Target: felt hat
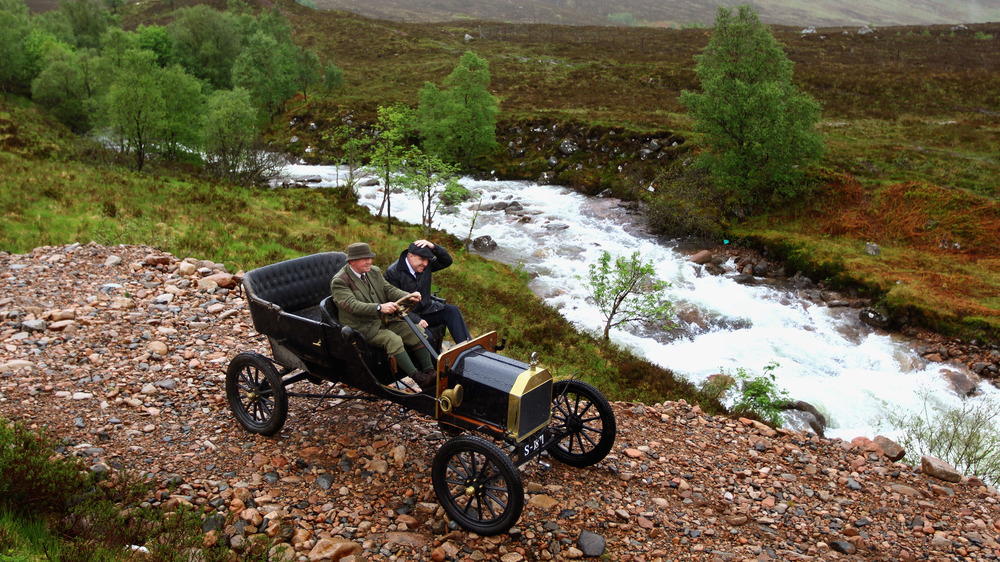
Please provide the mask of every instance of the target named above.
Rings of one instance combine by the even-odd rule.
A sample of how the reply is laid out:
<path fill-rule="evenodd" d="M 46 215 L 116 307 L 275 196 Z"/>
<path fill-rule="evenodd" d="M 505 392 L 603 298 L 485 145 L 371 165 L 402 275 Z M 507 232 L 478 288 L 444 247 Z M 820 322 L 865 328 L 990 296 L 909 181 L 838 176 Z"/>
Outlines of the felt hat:
<path fill-rule="evenodd" d="M 408 248 L 408 253 L 416 255 L 428 259 L 432 259 L 434 256 L 434 254 L 430 248 L 426 247 L 419 246 L 414 243 L 411 243 Z"/>
<path fill-rule="evenodd" d="M 359 242 L 357 243 L 353 243 L 348 247 L 347 254 L 347 260 L 350 261 L 369 258 L 373 258 L 377 255 L 373 252 L 372 252 L 368 244 Z"/>

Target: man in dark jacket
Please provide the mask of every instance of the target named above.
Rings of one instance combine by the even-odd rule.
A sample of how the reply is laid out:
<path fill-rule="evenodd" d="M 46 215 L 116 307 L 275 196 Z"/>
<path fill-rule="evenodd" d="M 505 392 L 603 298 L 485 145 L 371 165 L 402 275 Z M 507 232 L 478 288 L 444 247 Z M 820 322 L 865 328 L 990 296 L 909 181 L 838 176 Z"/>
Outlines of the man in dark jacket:
<path fill-rule="evenodd" d="M 385 326 L 382 321 L 382 314 L 392 314 L 399 308 L 396 302 L 407 297 L 418 302 L 422 296 L 418 293 L 404 291 L 385 282 L 378 268 L 371 265 L 375 254 L 366 243 L 354 243 L 349 246 L 347 252 L 347 263 L 331 280 L 331 293 L 337 305 L 341 322 L 360 332 L 369 344 L 384 348 L 389 355 L 394 358 L 399 372 L 412 378 L 422 387 L 427 387 L 435 378 L 431 355 L 411 328 L 403 322 L 390 322 Z M 417 364 L 413 363 L 406 349 L 412 352 Z"/>
<path fill-rule="evenodd" d="M 445 325 L 456 343 L 460 343 L 472 338 L 458 306 L 448 304 L 443 300 L 431 294 L 432 272 L 448 268 L 454 262 L 447 250 L 426 240 L 417 240 L 401 253 L 400 258 L 386 269 L 385 278 L 389 283 L 407 292 L 419 292 L 422 298 L 410 313 L 412 319 L 423 328 Z"/>

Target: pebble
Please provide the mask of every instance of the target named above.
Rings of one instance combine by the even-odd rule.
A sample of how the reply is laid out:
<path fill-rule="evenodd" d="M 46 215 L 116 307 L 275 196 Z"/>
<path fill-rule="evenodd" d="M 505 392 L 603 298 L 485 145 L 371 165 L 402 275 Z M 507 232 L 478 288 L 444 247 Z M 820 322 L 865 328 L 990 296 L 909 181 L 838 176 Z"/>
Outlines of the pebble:
<path fill-rule="evenodd" d="M 234 354 L 248 350 L 271 357 L 267 341 L 255 332 L 237 277 L 211 261 L 178 258 L 148 247 L 79 244 L 39 248 L 25 255 L 0 254 L 0 310 L 22 310 L 18 319 L 0 313 L 0 384 L 5 416 L 41 427 L 69 443 L 64 454 L 81 456 L 92 470 L 135 469 L 159 484 L 145 503 L 156 508 L 190 502 L 202 512 L 205 544 L 225 540 L 235 549 L 245 548 L 257 534 L 275 540 L 274 560 L 571 560 L 589 558 L 651 562 L 670 560 L 800 560 L 853 559 L 906 560 L 996 560 L 1000 553 L 1000 502 L 994 487 L 929 462 L 926 468 L 889 459 L 899 452 L 880 441 L 877 452 L 864 445 L 771 428 L 755 422 L 708 415 L 681 400 L 652 404 L 613 402 L 619 432 L 610 455 L 593 467 L 573 468 L 548 459 L 551 469 L 531 461 L 518 470 L 527 491 L 522 515 L 510 532 L 489 538 L 457 528 L 438 504 L 429 475 L 435 452 L 442 443 L 435 420 L 417 415 L 395 425 L 372 426 L 388 406 L 380 402 L 333 403 L 291 398 L 287 422 L 277 436 L 265 438 L 244 432 L 227 407 L 224 373 Z M 296 383 L 306 392 L 317 392 L 310 383 Z"/>

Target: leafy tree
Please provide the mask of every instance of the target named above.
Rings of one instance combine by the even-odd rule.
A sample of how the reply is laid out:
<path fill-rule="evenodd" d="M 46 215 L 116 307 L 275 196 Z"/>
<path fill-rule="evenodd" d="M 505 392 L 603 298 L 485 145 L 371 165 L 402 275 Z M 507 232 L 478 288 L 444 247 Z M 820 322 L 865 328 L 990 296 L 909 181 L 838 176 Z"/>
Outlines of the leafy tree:
<path fill-rule="evenodd" d="M 162 89 L 162 71 L 156 63 L 155 54 L 149 51 L 135 49 L 126 52 L 121 67 L 116 71 L 102 105 L 104 121 L 110 133 L 119 139 L 122 150 L 135 156 L 136 170 L 141 171 L 153 143 L 160 139 L 164 126 L 166 107 Z"/>
<path fill-rule="evenodd" d="M 671 284 L 657 279 L 652 262 L 643 262 L 639 251 L 634 252 L 629 258 L 620 255 L 612 264 L 609 252 L 603 251 L 597 264 L 590 264 L 588 284 L 591 296 L 599 308 L 606 321 L 603 333 L 604 340 L 609 339 L 609 332 L 611 328 L 624 325 L 658 321 L 668 325 L 671 323 L 665 319 L 673 309 L 673 304 L 666 300 L 664 292 Z"/>
<path fill-rule="evenodd" d="M 90 126 L 88 109 L 85 104 L 90 97 L 86 74 L 80 64 L 77 54 L 65 47 L 53 45 L 49 52 L 46 65 L 32 83 L 32 99 L 46 109 L 61 122 L 78 132 L 88 131 Z"/>
<path fill-rule="evenodd" d="M 37 14 L 32 14 L 31 21 L 33 28 L 55 37 L 60 41 L 68 45 L 75 45 L 77 44 L 71 23 L 60 10 L 53 10 Z"/>
<path fill-rule="evenodd" d="M 239 185 L 250 186 L 277 176 L 281 166 L 280 157 L 264 150 L 258 143 L 256 130 L 257 112 L 251 100 L 250 93 L 243 89 L 237 88 L 232 90 L 217 91 L 208 99 L 207 110 L 202 119 L 203 145 L 208 170 L 215 175 Z"/>
<path fill-rule="evenodd" d="M 177 159 L 182 149 L 193 150 L 197 148 L 200 142 L 200 130 L 202 113 L 204 109 L 204 97 L 202 93 L 202 84 L 177 64 L 161 72 L 160 80 L 165 112 L 161 136 L 163 153 L 170 159 Z"/>
<path fill-rule="evenodd" d="M 28 60 L 24 46 L 24 42 L 31 30 L 29 11 L 27 5 L 21 0 L 0 0 L 0 92 L 23 92 L 30 83 Z"/>
<path fill-rule="evenodd" d="M 107 12 L 102 8 L 101 4 L 92 0 L 59 0 L 59 13 L 65 18 L 73 32 L 76 47 L 82 47 L 97 48 L 100 44 L 100 39 L 106 30 L 113 25 L 112 21 Z"/>
<path fill-rule="evenodd" d="M 495 149 L 497 145 L 495 129 L 499 107 L 498 101 L 488 90 L 490 75 L 488 62 L 471 52 L 465 52 L 453 72 L 445 79 L 442 89 L 429 82 L 420 90 L 417 120 L 417 127 L 424 140 L 425 151 L 436 155 L 446 162 L 459 163 L 465 168 L 469 168 L 473 159 Z"/>
<path fill-rule="evenodd" d="M 321 81 L 321 65 L 318 57 L 313 51 L 302 48 L 295 48 L 296 66 L 296 82 L 303 95 L 303 99 L 307 99 L 307 92 L 309 88 Z"/>
<path fill-rule="evenodd" d="M 269 117 L 277 113 L 285 99 L 294 94 L 296 87 L 296 68 L 293 45 L 278 42 L 271 36 L 259 30 L 250 39 L 247 46 L 234 62 L 232 70 L 232 78 L 234 86 L 247 90 L 256 106 L 264 110 Z"/>
<path fill-rule="evenodd" d="M 215 89 L 229 89 L 232 84 L 232 66 L 242 49 L 240 27 L 237 15 L 219 12 L 204 4 L 194 5 L 177 10 L 177 17 L 168 26 L 173 45 L 174 59 L 191 74 L 207 82 Z"/>
<path fill-rule="evenodd" d="M 776 198 L 795 196 L 802 191 L 803 164 L 819 159 L 823 149 L 822 138 L 815 128 L 820 112 L 818 103 L 792 85 L 792 63 L 785 55 L 776 39 L 759 20 L 756 12 L 750 5 L 742 5 L 735 16 L 729 8 L 719 7 L 711 38 L 705 50 L 697 56 L 696 72 L 701 81 L 702 93 L 682 91 L 681 100 L 696 121 L 695 130 L 701 134 L 704 150 L 698 155 L 697 164 L 709 170 L 717 185 L 727 194 L 729 207 L 739 214 L 766 204 Z"/>
<path fill-rule="evenodd" d="M 173 42 L 166 27 L 159 25 L 149 25 L 151 26 L 140 25 L 135 32 L 136 38 L 136 43 L 138 47 L 155 53 L 157 62 L 162 67 L 168 67 L 176 61 L 173 52 Z"/>
<path fill-rule="evenodd" d="M 72 45 L 62 41 L 55 35 L 38 27 L 33 27 L 24 40 L 24 77 L 27 81 L 28 87 L 46 64 L 46 60 L 52 48 L 58 48 L 66 50 L 72 50 Z"/>
<path fill-rule="evenodd" d="M 344 82 L 344 75 L 343 70 L 331 63 L 329 63 L 323 67 L 323 72 L 321 82 L 322 86 L 326 91 L 326 95 L 343 86 Z"/>
<path fill-rule="evenodd" d="M 255 28 L 273 38 L 278 42 L 282 44 L 292 44 L 292 28 L 290 23 L 282 13 L 280 8 L 275 4 L 270 11 L 262 11 L 257 21 Z"/>
<path fill-rule="evenodd" d="M 110 64 L 113 68 L 120 68 L 128 51 L 137 48 L 137 35 L 118 28 L 111 28 L 102 35 L 100 41 L 101 54 Z"/>
<path fill-rule="evenodd" d="M 348 170 L 345 187 L 352 198 L 356 197 L 357 170 L 361 167 L 361 157 L 367 152 L 371 140 L 357 129 L 348 123 L 344 123 L 323 136 L 325 140 L 335 146 L 340 146 L 340 157 L 335 161 L 338 166 L 347 166 Z M 338 172 L 338 184 L 339 182 L 339 170 Z"/>
<path fill-rule="evenodd" d="M 391 106 L 380 106 L 377 111 L 377 121 L 374 128 L 372 141 L 370 145 L 369 162 L 371 167 L 375 169 L 382 179 L 384 194 L 377 216 L 381 217 L 385 211 L 387 223 L 387 232 L 391 233 L 391 203 L 390 196 L 396 182 L 395 174 L 402 164 L 405 157 L 406 147 L 405 141 L 409 133 L 413 117 L 413 111 L 402 103 Z"/>
<path fill-rule="evenodd" d="M 468 190 L 458 183 L 457 168 L 440 160 L 437 156 L 425 153 L 414 147 L 407 153 L 402 170 L 401 183 L 404 190 L 418 197 L 421 202 L 423 231 L 424 237 L 429 237 L 434 217 L 442 203 L 461 199 L 468 196 Z"/>

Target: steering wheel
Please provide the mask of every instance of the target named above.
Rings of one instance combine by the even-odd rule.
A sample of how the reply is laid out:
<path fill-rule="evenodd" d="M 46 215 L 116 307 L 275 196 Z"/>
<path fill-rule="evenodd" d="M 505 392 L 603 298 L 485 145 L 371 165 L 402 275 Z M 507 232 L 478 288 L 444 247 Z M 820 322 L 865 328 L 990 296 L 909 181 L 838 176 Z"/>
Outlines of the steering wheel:
<path fill-rule="evenodd" d="M 416 301 L 412 300 L 417 293 L 411 293 L 394 302 L 397 306 L 397 308 L 394 312 L 390 313 L 385 312 L 381 313 L 381 320 L 383 325 L 386 325 L 391 322 L 402 319 L 405 316 L 414 308 Z"/>

